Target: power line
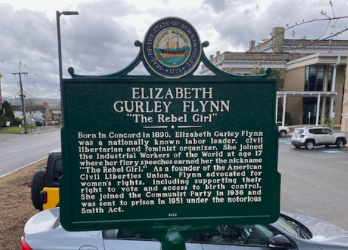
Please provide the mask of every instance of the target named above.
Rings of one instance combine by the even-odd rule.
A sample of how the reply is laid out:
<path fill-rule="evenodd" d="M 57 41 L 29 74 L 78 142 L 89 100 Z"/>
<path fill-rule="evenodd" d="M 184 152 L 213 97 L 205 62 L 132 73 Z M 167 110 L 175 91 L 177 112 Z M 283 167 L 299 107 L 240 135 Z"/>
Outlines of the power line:
<path fill-rule="evenodd" d="M 0 63 L 4 65 L 13 66 L 18 66 L 18 72 L 21 72 L 21 68 L 22 66 L 25 68 L 33 75 L 38 79 L 41 81 L 37 82 L 34 78 L 27 75 L 24 75 L 33 83 L 39 85 L 45 84 L 50 85 L 53 87 L 58 87 L 59 89 L 59 82 L 50 81 L 45 78 L 41 76 L 33 70 L 27 65 L 21 62 L 7 61 L 9 60 L 0 59 Z M 23 80 L 22 78 L 23 82 L 26 82 Z M 19 84 L 18 80 L 17 83 Z M 32 90 L 31 92 L 33 92 Z"/>
<path fill-rule="evenodd" d="M 20 63 L 16 62 L 8 61 L 1 59 L 0 58 L 0 63 L 4 64 L 5 65 L 16 65 L 16 66 Z"/>
<path fill-rule="evenodd" d="M 23 65 L 24 69 L 25 68 L 35 76 L 39 79 L 47 83 L 55 85 L 60 85 L 57 83 L 53 83 L 46 80 L 48 79 L 45 79 L 39 76 L 37 73 L 30 69 L 28 65 L 24 64 Z"/>

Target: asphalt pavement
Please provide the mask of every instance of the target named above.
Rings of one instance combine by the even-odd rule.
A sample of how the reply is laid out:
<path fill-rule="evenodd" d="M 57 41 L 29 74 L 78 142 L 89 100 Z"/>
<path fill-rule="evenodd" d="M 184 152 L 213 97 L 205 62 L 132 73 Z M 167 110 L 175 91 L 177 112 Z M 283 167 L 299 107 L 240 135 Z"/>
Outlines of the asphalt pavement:
<path fill-rule="evenodd" d="M 48 127 L 43 127 L 34 131 L 31 131 L 27 134 L 12 134 L 0 133 L 0 178 L 8 174 L 13 172 L 41 159 L 47 157 L 49 152 L 58 148 L 61 146 L 60 137 L 60 128 L 56 126 L 46 126 Z"/>
<path fill-rule="evenodd" d="M 308 150 L 303 147 L 297 150 L 291 143 L 289 137 L 279 139 L 278 171 L 281 173 L 281 209 L 285 211 L 308 215 L 328 221 L 348 229 L 348 212 L 347 214 L 348 200 L 347 184 L 348 176 L 348 145 L 339 149 L 334 146 L 327 148 L 323 146 L 317 146 L 312 150 Z"/>

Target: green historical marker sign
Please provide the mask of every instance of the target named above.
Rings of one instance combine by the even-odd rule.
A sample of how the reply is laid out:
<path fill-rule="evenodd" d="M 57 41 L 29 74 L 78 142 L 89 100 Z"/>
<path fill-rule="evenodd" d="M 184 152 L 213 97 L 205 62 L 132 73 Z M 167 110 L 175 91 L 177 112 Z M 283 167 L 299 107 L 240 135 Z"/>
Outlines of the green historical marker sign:
<path fill-rule="evenodd" d="M 280 189 L 280 176 L 277 171 L 278 133 L 275 121 L 276 80 L 266 78 L 267 74 L 260 76 L 237 76 L 220 71 L 211 64 L 201 50 L 207 43 L 201 44 L 197 33 L 186 21 L 176 18 L 167 18 L 159 21 L 150 28 L 143 43 L 137 42 L 141 52 L 131 66 L 122 71 L 105 76 L 78 76 L 70 69 L 72 79 L 63 79 L 62 90 L 65 123 L 62 130 L 63 176 L 60 181 L 61 217 L 62 225 L 68 230 L 84 230 L 118 228 L 134 228 L 142 230 L 163 231 L 173 227 L 185 230 L 201 228 L 211 224 L 242 223 L 266 223 L 275 221 L 279 217 Z M 126 75 L 142 60 L 152 76 L 130 76 Z M 201 61 L 214 72 L 215 76 L 192 76 Z"/>

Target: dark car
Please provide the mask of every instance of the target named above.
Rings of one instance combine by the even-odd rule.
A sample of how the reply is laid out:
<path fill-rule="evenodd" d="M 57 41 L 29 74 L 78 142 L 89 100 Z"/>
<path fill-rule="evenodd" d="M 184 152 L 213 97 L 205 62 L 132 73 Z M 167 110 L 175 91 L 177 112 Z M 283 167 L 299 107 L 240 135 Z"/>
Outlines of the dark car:
<path fill-rule="evenodd" d="M 38 126 L 45 126 L 46 124 L 46 120 L 42 118 L 35 118 L 35 125 Z"/>

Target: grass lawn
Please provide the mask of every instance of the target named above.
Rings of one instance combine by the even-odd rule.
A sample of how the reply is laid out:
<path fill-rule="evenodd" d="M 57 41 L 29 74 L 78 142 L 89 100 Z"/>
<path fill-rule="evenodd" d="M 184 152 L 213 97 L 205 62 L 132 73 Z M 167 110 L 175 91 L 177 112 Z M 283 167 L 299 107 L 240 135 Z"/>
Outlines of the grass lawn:
<path fill-rule="evenodd" d="M 0 129 L 0 133 L 8 133 L 15 134 L 24 133 L 25 129 L 24 130 L 24 126 L 21 126 L 21 128 L 18 126 L 11 126 L 9 127 L 1 127 Z M 34 129 L 38 127 L 34 125 L 29 125 L 27 126 L 27 130 L 29 133 L 31 129 Z"/>
<path fill-rule="evenodd" d="M 31 216 L 38 212 L 32 205 L 31 196 L 31 181 L 34 174 L 37 169 L 41 169 L 45 167 L 47 160 L 47 158 L 26 167 L 4 177 L 0 178 L 0 230 L 0 249 L 7 250 L 20 249 L 20 239 L 23 234 L 24 225 Z"/>

